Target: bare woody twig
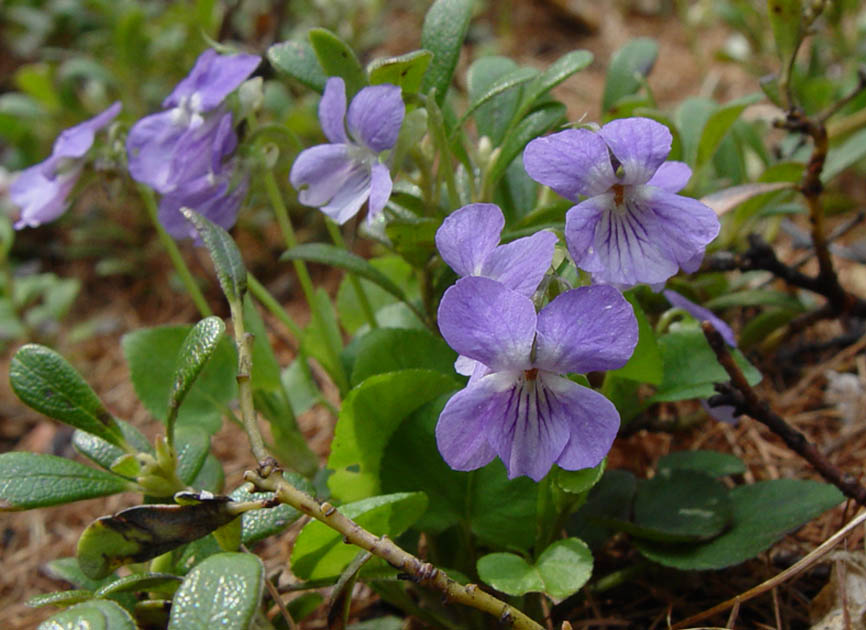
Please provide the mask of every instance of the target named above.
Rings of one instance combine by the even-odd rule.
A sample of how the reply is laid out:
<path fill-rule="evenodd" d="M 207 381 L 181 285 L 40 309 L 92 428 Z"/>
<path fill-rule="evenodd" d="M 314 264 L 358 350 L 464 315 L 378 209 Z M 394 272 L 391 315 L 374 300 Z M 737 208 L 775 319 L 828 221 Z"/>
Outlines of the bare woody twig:
<path fill-rule="evenodd" d="M 856 501 L 862 506 L 866 506 L 866 489 L 850 475 L 843 472 L 829 461 L 804 435 L 771 410 L 758 396 L 734 361 L 722 337 L 710 323 L 706 321 L 702 323 L 703 331 L 719 362 L 724 368 L 731 379 L 730 383 L 716 384 L 716 389 L 721 395 L 713 396 L 708 402 L 712 405 L 726 404 L 734 406 L 736 412 L 747 415 L 764 424 L 784 441 L 788 447 L 805 459 L 828 481 L 837 487 L 845 495 Z"/>
<path fill-rule="evenodd" d="M 462 603 L 497 617 L 503 626 L 517 630 L 545 630 L 542 626 L 517 609 L 487 593 L 474 584 L 462 585 L 450 578 L 442 571 L 407 552 L 385 536 L 379 537 L 364 529 L 327 502 L 320 504 L 311 496 L 297 489 L 281 476 L 272 462 L 261 466 L 258 471 L 247 471 L 245 478 L 261 490 L 274 492 L 279 500 L 318 520 L 343 535 L 345 542 L 353 544 L 385 560 L 395 567 L 407 573 L 413 581 L 421 585 L 441 591 L 447 601 Z"/>

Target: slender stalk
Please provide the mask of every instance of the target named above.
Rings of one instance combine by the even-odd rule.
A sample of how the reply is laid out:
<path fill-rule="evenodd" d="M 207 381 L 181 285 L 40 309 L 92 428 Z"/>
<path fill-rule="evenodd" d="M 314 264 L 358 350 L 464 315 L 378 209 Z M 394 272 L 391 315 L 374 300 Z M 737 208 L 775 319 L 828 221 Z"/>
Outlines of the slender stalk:
<path fill-rule="evenodd" d="M 245 478 L 261 490 L 274 492 L 279 500 L 318 520 L 343 535 L 345 542 L 353 544 L 385 560 L 395 567 L 409 574 L 411 580 L 422 586 L 433 588 L 442 592 L 446 601 L 454 601 L 473 607 L 496 617 L 506 626 L 519 630 L 544 630 L 542 626 L 517 609 L 478 588 L 475 584 L 462 585 L 451 579 L 442 571 L 405 551 L 388 538 L 376 536 L 345 516 L 329 503 L 320 504 L 311 496 L 295 488 L 271 467 L 264 467 L 259 472 L 247 471 Z"/>
<path fill-rule="evenodd" d="M 250 292 L 257 300 L 287 328 L 298 344 L 301 342 L 303 333 L 301 328 L 291 317 L 261 282 L 250 273 L 248 271 L 247 278 L 247 285 Z"/>
<path fill-rule="evenodd" d="M 243 315 L 243 309 L 241 299 L 229 301 L 231 315 L 238 355 L 238 369 L 237 376 L 239 403 L 242 423 L 250 441 L 251 450 L 257 462 L 264 461 L 268 456 L 257 420 L 254 405 L 251 379 L 252 359 L 252 336 L 246 333 Z"/>
<path fill-rule="evenodd" d="M 189 295 L 195 304 L 202 317 L 207 317 L 213 314 L 184 260 L 173 238 L 168 234 L 159 221 L 156 201 L 152 189 L 140 184 L 138 188 L 149 217 L 156 230 L 158 236 L 163 247 L 167 252 Z"/>
<path fill-rule="evenodd" d="M 378 329 L 378 323 L 367 295 L 357 276 L 352 273 L 348 273 L 348 277 L 361 307 L 363 313 L 371 329 Z M 326 217 L 325 221 L 327 229 L 335 245 L 344 249 L 347 249 L 346 245 L 339 227 L 335 222 Z"/>
<path fill-rule="evenodd" d="M 296 247 L 298 243 L 290 219 L 287 209 L 272 171 L 266 167 L 263 171 L 264 184 L 288 250 Z M 324 333 L 327 329 L 323 316 L 317 306 L 313 284 L 308 270 L 304 261 L 295 259 L 292 262 L 310 311 L 320 330 Z M 333 367 L 335 373 L 331 375 L 340 391 L 344 392 L 348 390 L 349 386 L 348 380 L 342 369 L 337 350 L 328 343 L 324 343 L 328 356 L 329 362 Z"/>

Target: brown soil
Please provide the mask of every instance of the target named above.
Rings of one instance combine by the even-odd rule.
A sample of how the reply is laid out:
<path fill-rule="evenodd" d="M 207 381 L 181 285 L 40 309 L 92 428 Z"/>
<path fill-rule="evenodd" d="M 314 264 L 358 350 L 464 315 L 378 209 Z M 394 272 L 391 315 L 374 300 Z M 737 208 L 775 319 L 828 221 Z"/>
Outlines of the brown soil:
<path fill-rule="evenodd" d="M 715 63 L 713 55 L 728 34 L 720 25 L 689 31 L 672 15 L 657 12 L 645 16 L 621 9 L 592 13 L 593 2 L 571 4 L 588 7 L 577 17 L 563 9 L 564 1 L 510 0 L 480 16 L 473 25 L 471 42 L 461 60 L 462 68 L 473 54 L 491 50 L 514 56 L 520 62 L 541 68 L 572 48 L 587 48 L 595 54 L 594 65 L 558 88 L 555 94 L 568 105 L 570 119 L 597 120 L 606 64 L 612 52 L 633 36 L 651 36 L 661 43 L 661 53 L 650 84 L 662 108 L 701 93 L 724 101 L 756 90 L 755 79 L 737 66 Z M 62 276 L 75 274 L 83 279 L 83 290 L 65 327 L 99 316 L 106 331 L 77 344 L 66 344 L 61 333 L 56 347 L 84 374 L 114 414 L 132 422 L 152 437 L 161 430 L 136 400 L 118 344 L 123 333 L 140 327 L 196 320 L 195 308 L 164 280 L 171 274 L 167 261 L 156 255 L 148 257 L 148 275 L 133 281 L 97 277 L 88 266 L 60 261 L 53 270 Z M 700 611 L 757 584 L 819 544 L 842 525 L 854 510 L 850 508 L 834 510 L 791 535 L 763 557 L 726 571 L 682 575 L 661 569 L 604 594 L 590 594 L 584 603 L 554 611 L 578 628 L 664 628 L 668 614 L 673 622 Z M 49 608 L 32 610 L 23 604 L 32 596 L 68 587 L 46 576 L 41 568 L 49 560 L 74 554 L 78 534 L 94 518 L 134 504 L 132 494 L 70 505 L 0 516 L 0 614 L 9 630 L 32 628 L 54 611 Z M 714 449 L 739 455 L 749 467 L 745 482 L 786 477 L 815 478 L 813 471 L 759 424 L 746 419 L 737 426 L 704 422 L 691 429 L 671 433 L 642 430 L 616 443 L 610 459 L 610 467 L 626 467 L 641 476 L 651 475 L 657 458 L 671 451 L 698 448 Z M 866 385 L 866 361 L 862 342 L 842 351 L 820 355 L 782 390 L 766 379 L 759 389 L 777 411 L 827 451 L 834 464 L 859 477 L 866 448 L 866 433 L 859 426 L 841 425 L 834 410 L 823 406 L 824 370 L 856 371 Z M 22 406 L 12 394 L 5 377 L 0 380 L 0 448 L 70 455 L 69 433 Z M 807 628 L 808 601 L 826 581 L 827 571 L 819 569 L 740 608 L 741 627 L 776 627 L 777 613 L 786 628 Z M 227 487 L 233 488 L 252 462 L 242 432 L 229 422 L 214 440 L 214 448 L 227 470 Z M 387 15 L 388 53 L 402 53 L 416 46 L 420 15 L 396 8 Z M 305 322 L 306 312 L 283 268 L 265 271 L 268 260 L 257 256 L 266 280 L 298 321 Z M 326 458 L 333 420 L 323 411 L 311 411 L 298 419 L 317 453 Z M 628 565 L 637 558 L 625 540 L 617 540 L 597 568 L 598 576 Z M 291 537 L 282 537 L 259 549 L 273 575 L 286 566 Z M 660 419 L 675 420 L 698 412 L 692 405 L 667 405 L 657 411 Z M 288 363 L 294 350 L 278 323 L 271 321 L 280 357 Z M 241 238 L 244 255 L 280 250 L 278 245 L 262 247 Z M 203 278 L 211 275 L 200 254 L 185 250 Z M 861 268 L 849 265 L 843 277 L 863 285 Z M 207 296 L 214 307 L 223 303 L 213 282 Z M 324 616 L 316 615 L 304 628 L 324 628 Z M 0 362 L 0 373 L 6 374 L 13 348 Z M 318 279 L 333 289 L 335 277 L 331 273 Z M 862 545 L 860 534 L 851 536 L 849 548 Z M 815 331 L 832 337 L 833 329 Z M 724 616 L 710 621 L 724 625 Z"/>

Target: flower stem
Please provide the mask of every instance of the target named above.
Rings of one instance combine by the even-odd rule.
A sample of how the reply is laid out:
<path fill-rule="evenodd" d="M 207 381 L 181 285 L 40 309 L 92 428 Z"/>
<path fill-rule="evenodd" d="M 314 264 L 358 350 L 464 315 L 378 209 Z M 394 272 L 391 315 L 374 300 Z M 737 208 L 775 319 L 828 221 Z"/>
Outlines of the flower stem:
<path fill-rule="evenodd" d="M 378 323 L 367 295 L 357 276 L 352 273 L 348 273 L 348 277 L 349 281 L 352 286 L 361 307 L 361 309 L 371 329 L 378 329 Z M 327 229 L 335 245 L 344 249 L 347 249 L 346 245 L 339 227 L 334 221 L 326 217 L 325 221 Z"/>
<path fill-rule="evenodd" d="M 159 221 L 156 201 L 152 189 L 140 184 L 138 188 L 149 217 L 156 230 L 158 236 L 163 247 L 167 252 L 189 295 L 199 311 L 202 318 L 211 316 L 212 312 L 186 264 L 174 239 L 168 234 Z"/>
<path fill-rule="evenodd" d="M 299 345 L 301 343 L 303 332 L 301 328 L 291 317 L 261 282 L 250 273 L 248 271 L 247 278 L 247 282 L 248 288 L 251 294 L 272 314 L 286 327 Z"/>
<path fill-rule="evenodd" d="M 266 467 L 259 472 L 249 471 L 245 474 L 245 479 L 251 482 L 261 490 L 274 492 L 279 500 L 318 520 L 343 535 L 344 540 L 384 559 L 392 565 L 410 574 L 415 582 L 422 586 L 433 588 L 442 592 L 446 601 L 454 601 L 476 608 L 501 620 L 508 627 L 518 630 L 543 630 L 542 626 L 517 609 L 478 588 L 475 584 L 462 585 L 450 578 L 442 571 L 405 551 L 386 536 L 376 536 L 345 516 L 336 508 L 328 502 L 320 504 L 311 496 L 294 487 L 272 468 Z"/>
<path fill-rule="evenodd" d="M 272 171 L 264 167 L 263 172 L 265 187 L 273 208 L 287 248 L 292 249 L 298 244 L 285 204 Z M 312 316 L 323 335 L 327 340 L 326 332 L 327 328 L 324 318 L 317 305 L 311 277 L 304 261 L 295 259 L 293 265 Z M 339 350 L 326 341 L 324 345 L 328 356 L 328 360 L 334 372 L 330 374 L 341 393 L 345 393 L 349 387 L 348 379 L 342 369 L 342 365 L 339 358 Z"/>
<path fill-rule="evenodd" d="M 261 462 L 268 456 L 260 429 L 258 425 L 254 405 L 251 379 L 252 361 L 252 336 L 247 334 L 245 327 L 242 302 L 240 298 L 235 300 L 229 300 L 231 315 L 238 355 L 238 365 L 237 378 L 239 403 L 242 423 L 250 441 L 250 446 L 256 461 Z"/>

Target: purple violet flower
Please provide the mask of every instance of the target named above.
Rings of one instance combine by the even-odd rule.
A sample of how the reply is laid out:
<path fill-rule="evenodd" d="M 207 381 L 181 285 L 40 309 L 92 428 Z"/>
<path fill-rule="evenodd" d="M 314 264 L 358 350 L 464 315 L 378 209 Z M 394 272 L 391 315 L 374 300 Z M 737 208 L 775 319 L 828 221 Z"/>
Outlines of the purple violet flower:
<path fill-rule="evenodd" d="M 365 87 L 358 92 L 347 109 L 345 85 L 342 78 L 332 76 L 327 82 L 318 110 L 321 126 L 329 143 L 313 146 L 301 152 L 292 166 L 290 177 L 291 184 L 299 193 L 299 200 L 302 204 L 318 208 L 340 225 L 357 214 L 364 202 L 369 200 L 367 220 L 371 221 L 382 211 L 391 193 L 392 182 L 387 165 L 379 161 L 380 155 L 395 146 L 405 113 L 400 87 L 386 84 Z"/>
<path fill-rule="evenodd" d="M 447 216 L 437 231 L 435 238 L 437 248 L 445 262 L 460 276 L 483 276 L 499 281 L 507 287 L 527 297 L 532 296 L 551 264 L 557 237 L 551 232 L 544 230 L 527 237 L 517 239 L 507 244 L 500 245 L 500 236 L 505 224 L 504 216 L 498 205 L 485 203 L 473 203 L 465 206 Z"/>
<path fill-rule="evenodd" d="M 210 171 L 216 157 L 211 149 L 225 146 L 221 136 L 232 132 L 230 123 L 227 131 L 225 121 L 228 114 L 216 112 L 209 116 L 204 115 L 219 107 L 225 97 L 236 88 L 253 72 L 260 62 L 260 56 L 241 54 L 229 56 L 218 55 L 214 50 L 206 50 L 198 59 L 191 73 L 178 84 L 162 104 L 170 109 L 141 118 L 130 130 L 127 140 L 128 163 L 131 177 L 163 194 L 171 192 L 182 183 L 196 179 Z M 225 153 L 216 155 L 221 160 Z"/>
<path fill-rule="evenodd" d="M 619 428 L 619 415 L 612 403 L 599 393 L 563 377 L 563 373 L 614 369 L 626 364 L 639 338 L 636 320 L 630 305 L 614 287 L 602 286 L 583 287 L 566 291 L 537 313 L 530 299 L 492 279 L 474 276 L 461 279 L 445 292 L 438 311 L 439 328 L 449 345 L 459 353 L 484 365 L 474 374 L 466 388 L 456 393 L 445 405 L 436 428 L 437 445 L 445 461 L 455 470 L 472 470 L 485 465 L 498 455 L 505 465 L 510 479 L 524 474 L 537 481 L 546 475 L 554 463 L 570 471 L 597 465 L 607 453 Z"/>
<path fill-rule="evenodd" d="M 594 281 L 625 288 L 644 283 L 657 290 L 680 269 L 690 273 L 699 267 L 706 245 L 714 239 L 720 228 L 718 219 L 712 210 L 697 200 L 675 194 L 685 186 L 692 172 L 685 163 L 665 160 L 670 151 L 672 136 L 664 125 L 647 118 L 628 118 L 611 121 L 595 132 L 584 129 L 570 129 L 531 141 L 523 152 L 526 172 L 535 180 L 550 187 L 565 198 L 576 202 L 581 195 L 587 198 L 570 209 L 566 216 L 565 238 L 569 251 L 578 267 L 592 273 Z"/>
<path fill-rule="evenodd" d="M 76 183 L 84 165 L 84 157 L 93 144 L 96 133 L 108 125 L 121 111 L 121 102 L 116 102 L 100 114 L 84 122 L 63 131 L 55 141 L 51 156 L 45 160 L 20 172 L 9 188 L 9 195 L 12 201 L 21 208 L 20 219 L 14 224 L 15 230 L 27 227 L 35 227 L 54 220 L 64 213 L 67 207 L 67 197 Z"/>

